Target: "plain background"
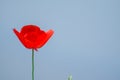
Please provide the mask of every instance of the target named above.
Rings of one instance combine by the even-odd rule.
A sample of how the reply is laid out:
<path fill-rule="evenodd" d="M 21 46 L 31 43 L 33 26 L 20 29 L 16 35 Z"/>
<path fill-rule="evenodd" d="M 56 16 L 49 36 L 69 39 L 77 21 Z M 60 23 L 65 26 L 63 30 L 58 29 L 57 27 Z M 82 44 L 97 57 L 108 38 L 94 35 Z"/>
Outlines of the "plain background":
<path fill-rule="evenodd" d="M 0 80 L 31 80 L 31 50 L 27 49 L 22 45 L 13 32 L 12 29 L 15 28 L 20 31 L 23 26 L 29 24 L 34 24 L 40 26 L 41 29 L 45 30 L 54 29 L 55 33 L 45 46 L 41 48 L 38 52 L 35 52 L 35 80 L 67 80 L 67 78 L 70 74 L 73 76 L 73 80 L 120 80 L 120 0 L 0 0 Z"/>

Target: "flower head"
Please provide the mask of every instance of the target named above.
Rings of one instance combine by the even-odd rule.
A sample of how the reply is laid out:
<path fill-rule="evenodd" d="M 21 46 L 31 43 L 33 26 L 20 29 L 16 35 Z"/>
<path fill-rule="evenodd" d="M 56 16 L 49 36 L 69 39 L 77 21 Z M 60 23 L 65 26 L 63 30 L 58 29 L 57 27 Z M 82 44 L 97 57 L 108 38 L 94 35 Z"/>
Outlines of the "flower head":
<path fill-rule="evenodd" d="M 19 33 L 15 28 L 13 30 L 16 35 L 21 42 L 25 47 L 29 49 L 33 49 L 38 50 L 36 49 L 43 47 L 41 46 L 45 45 L 45 43 L 49 40 L 52 35 L 53 35 L 54 31 L 52 30 L 51 29 L 46 32 L 40 29 L 38 26 L 34 25 L 25 25 L 25 27 L 24 25 Z"/>

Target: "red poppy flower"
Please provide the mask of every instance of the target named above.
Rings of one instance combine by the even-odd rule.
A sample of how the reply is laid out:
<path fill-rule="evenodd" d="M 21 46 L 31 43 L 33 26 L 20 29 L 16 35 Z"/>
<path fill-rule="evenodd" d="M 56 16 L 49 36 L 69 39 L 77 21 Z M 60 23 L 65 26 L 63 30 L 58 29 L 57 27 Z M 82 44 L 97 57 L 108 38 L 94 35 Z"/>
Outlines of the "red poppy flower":
<path fill-rule="evenodd" d="M 49 40 L 52 35 L 53 35 L 54 31 L 52 30 L 51 29 L 46 32 L 40 29 L 38 26 L 34 25 L 27 25 L 23 26 L 23 27 L 19 33 L 15 28 L 13 30 L 16 35 L 21 42 L 25 47 L 29 49 L 33 49 L 38 50 L 36 49 L 43 47 L 41 46 L 45 45 L 45 43 Z"/>

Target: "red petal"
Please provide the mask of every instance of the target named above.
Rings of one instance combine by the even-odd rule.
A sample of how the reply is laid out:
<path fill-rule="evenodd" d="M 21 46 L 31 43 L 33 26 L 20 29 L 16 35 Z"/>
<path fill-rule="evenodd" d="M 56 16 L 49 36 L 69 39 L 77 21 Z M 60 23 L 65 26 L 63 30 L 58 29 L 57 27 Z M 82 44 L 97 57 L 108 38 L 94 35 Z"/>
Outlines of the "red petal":
<path fill-rule="evenodd" d="M 50 38 L 53 34 L 55 32 L 52 30 L 50 30 L 46 32 L 46 36 L 44 40 L 38 45 L 38 48 L 40 48 L 46 44 L 46 43 Z"/>
<path fill-rule="evenodd" d="M 21 34 L 15 29 L 13 29 L 14 32 L 20 41 L 25 47 L 30 49 L 29 45 L 27 44 L 26 44 L 25 40 Z"/>
<path fill-rule="evenodd" d="M 40 28 L 38 26 L 34 25 L 26 25 L 22 27 L 21 32 L 23 35 L 26 34 L 28 34 L 32 32 L 39 32 L 40 30 Z"/>

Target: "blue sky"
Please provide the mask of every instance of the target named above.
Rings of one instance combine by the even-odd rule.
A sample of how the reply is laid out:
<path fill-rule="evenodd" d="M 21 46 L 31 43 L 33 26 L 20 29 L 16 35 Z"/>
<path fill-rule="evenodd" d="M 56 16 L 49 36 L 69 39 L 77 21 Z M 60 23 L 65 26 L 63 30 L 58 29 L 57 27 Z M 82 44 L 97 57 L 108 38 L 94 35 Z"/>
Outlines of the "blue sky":
<path fill-rule="evenodd" d="M 25 48 L 19 41 L 11 29 L 15 28 L 19 31 L 24 25 L 31 24 L 39 25 L 41 29 L 45 30 L 54 29 L 55 33 L 45 46 L 41 48 L 38 52 L 35 52 L 35 80 L 67 80 L 68 75 L 72 74 L 74 80 L 120 80 L 120 4 L 120 0 L 9 0 L 11 1 L 4 0 L 0 0 L 0 38 L 0 80 L 31 80 L 31 50 Z"/>

